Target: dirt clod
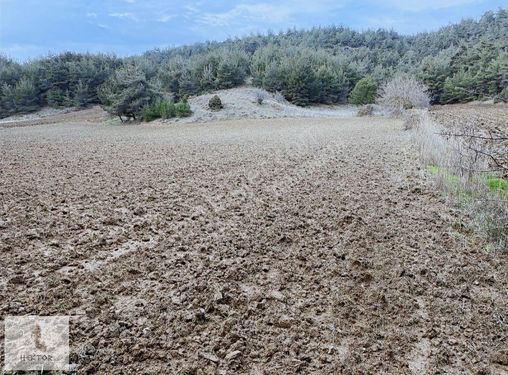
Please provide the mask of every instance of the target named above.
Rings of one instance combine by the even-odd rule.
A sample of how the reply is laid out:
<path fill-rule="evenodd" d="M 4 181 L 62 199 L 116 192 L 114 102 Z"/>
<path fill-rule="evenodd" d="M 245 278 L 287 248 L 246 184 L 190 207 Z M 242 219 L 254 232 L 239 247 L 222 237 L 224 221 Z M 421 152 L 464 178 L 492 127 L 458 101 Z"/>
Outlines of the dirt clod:
<path fill-rule="evenodd" d="M 78 120 L 33 126 L 0 128 L 0 222 L 8 223 L 0 229 L 0 315 L 71 315 L 70 341 L 74 370 L 79 374 L 103 373 L 220 374 L 475 374 L 485 370 L 495 375 L 506 368 L 506 317 L 507 255 L 486 253 L 482 241 L 463 229 L 469 223 L 423 178 L 409 132 L 404 132 L 400 121 L 374 117 L 342 119 L 291 119 L 230 121 L 205 124 L 134 124 L 116 125 Z"/>

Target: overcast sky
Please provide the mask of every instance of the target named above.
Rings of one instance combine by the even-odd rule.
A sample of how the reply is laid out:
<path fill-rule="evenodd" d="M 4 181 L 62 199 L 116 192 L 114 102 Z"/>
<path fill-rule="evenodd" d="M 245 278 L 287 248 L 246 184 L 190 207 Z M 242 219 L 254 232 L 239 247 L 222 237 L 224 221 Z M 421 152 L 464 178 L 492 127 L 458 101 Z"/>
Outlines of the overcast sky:
<path fill-rule="evenodd" d="M 168 47 L 208 40 L 222 40 L 232 36 L 242 36 L 250 33 L 285 30 L 290 27 L 309 28 L 313 26 L 342 25 L 361 30 L 372 28 L 389 28 L 405 34 L 432 30 L 468 17 L 476 18 L 486 11 L 508 6 L 507 0 L 342 0 L 299 0 L 259 1 L 249 0 L 237 1 L 221 0 L 215 1 L 111 0 L 0 0 L 0 53 L 18 60 L 24 60 L 46 54 L 66 51 L 113 52 L 121 56 L 136 54 L 157 47 Z"/>

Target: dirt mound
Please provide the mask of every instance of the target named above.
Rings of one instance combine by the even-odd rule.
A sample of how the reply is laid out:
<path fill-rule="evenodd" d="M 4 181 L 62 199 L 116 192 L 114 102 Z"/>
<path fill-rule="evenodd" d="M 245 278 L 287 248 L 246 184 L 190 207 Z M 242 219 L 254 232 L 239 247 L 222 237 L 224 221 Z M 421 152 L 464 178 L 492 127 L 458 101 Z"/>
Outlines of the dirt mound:
<path fill-rule="evenodd" d="M 289 103 L 280 95 L 271 94 L 263 90 L 250 87 L 244 87 L 227 90 L 222 90 L 209 94 L 193 97 L 189 99 L 193 114 L 187 118 L 178 118 L 154 121 L 153 123 L 183 123 L 208 122 L 222 120 L 249 119 L 294 118 L 347 118 L 356 116 L 358 110 L 357 107 L 347 105 L 335 106 L 317 106 L 306 108 L 295 106 Z M 57 110 L 59 109 L 45 108 L 32 114 L 16 115 L 0 120 L 0 128 L 30 126 L 66 122 L 77 122 L 100 123 L 108 120 L 112 123 L 119 123 L 118 118 L 111 116 L 99 106 L 86 109 L 78 109 L 72 108 Z M 219 111 L 211 111 L 208 105 L 210 98 L 215 95 L 219 95 L 225 108 Z M 263 98 L 262 104 L 258 104 L 257 99 L 259 95 Z"/>
<path fill-rule="evenodd" d="M 415 156 L 410 150 L 410 136 L 400 122 L 379 118 L 293 119 L 231 121 L 208 124 L 109 126 L 88 122 L 5 129 L 1 132 L 0 183 L 0 315 L 71 315 L 71 362 L 78 373 L 251 374 L 501 374 L 507 372 L 507 256 L 488 253 L 467 228 L 467 221 L 424 181 Z"/>
<path fill-rule="evenodd" d="M 189 102 L 194 115 L 185 119 L 171 119 L 166 122 L 207 122 L 221 120 L 244 119 L 294 118 L 314 118 L 318 117 L 323 118 L 343 118 L 356 116 L 357 111 L 356 107 L 347 105 L 337 106 L 327 106 L 303 108 L 293 105 L 288 102 L 280 95 L 269 93 L 261 89 L 250 87 L 244 87 L 225 90 L 221 90 L 213 93 L 190 98 Z M 217 111 L 210 110 L 208 105 L 209 101 L 215 95 L 219 95 L 224 106 L 223 110 Z M 263 98 L 262 104 L 258 104 L 257 99 L 258 95 Z"/>

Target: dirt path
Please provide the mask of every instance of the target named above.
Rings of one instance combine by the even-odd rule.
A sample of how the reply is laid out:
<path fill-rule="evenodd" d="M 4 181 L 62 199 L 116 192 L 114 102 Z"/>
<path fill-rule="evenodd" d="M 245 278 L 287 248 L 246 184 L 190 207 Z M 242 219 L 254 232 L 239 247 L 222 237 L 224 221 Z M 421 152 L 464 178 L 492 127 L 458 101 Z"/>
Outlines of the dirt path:
<path fill-rule="evenodd" d="M 62 124 L 0 129 L 0 297 L 1 315 L 73 315 L 71 328 L 72 362 L 79 373 L 258 374 L 502 374 L 508 371 L 507 333 L 508 323 L 506 255 L 488 255 L 465 228 L 460 215 L 426 184 L 410 149 L 409 135 L 393 120 L 356 118 L 240 121 L 194 125 L 134 125 Z"/>

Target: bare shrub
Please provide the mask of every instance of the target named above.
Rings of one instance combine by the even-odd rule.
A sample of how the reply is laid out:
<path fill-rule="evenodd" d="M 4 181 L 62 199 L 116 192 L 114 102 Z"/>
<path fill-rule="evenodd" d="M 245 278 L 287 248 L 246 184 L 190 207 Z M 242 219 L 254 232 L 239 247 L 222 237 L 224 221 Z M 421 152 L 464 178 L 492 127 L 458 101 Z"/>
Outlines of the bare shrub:
<path fill-rule="evenodd" d="M 413 134 L 413 138 L 419 150 L 420 157 L 425 164 L 429 165 L 444 166 L 448 166 L 451 162 L 447 159 L 450 157 L 449 153 L 453 146 L 442 136 L 440 136 L 441 130 L 430 118 L 426 112 L 418 112 L 416 120 L 415 133 Z"/>
<path fill-rule="evenodd" d="M 405 113 L 403 116 L 404 123 L 403 124 L 404 130 L 410 130 L 416 127 L 418 124 L 422 116 L 422 113 L 416 110 L 412 110 Z"/>
<path fill-rule="evenodd" d="M 284 96 L 278 91 L 276 91 L 274 95 L 273 94 L 274 100 L 278 103 L 282 104 L 286 104 L 288 103 Z"/>
<path fill-rule="evenodd" d="M 258 105 L 262 105 L 267 96 L 265 91 L 259 90 L 257 90 L 254 95 L 255 95 L 255 100 Z"/>
<path fill-rule="evenodd" d="M 399 75 L 381 87 L 378 102 L 389 109 L 393 114 L 399 116 L 406 110 L 414 108 L 428 108 L 430 104 L 430 99 L 425 85 L 419 82 L 411 76 L 407 75 Z"/>
<path fill-rule="evenodd" d="M 359 117 L 368 116 L 372 116 L 374 111 L 374 107 L 372 105 L 368 104 L 361 107 L 358 111 L 357 116 Z"/>

